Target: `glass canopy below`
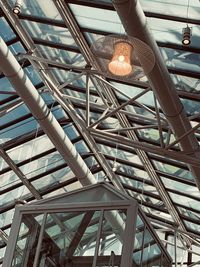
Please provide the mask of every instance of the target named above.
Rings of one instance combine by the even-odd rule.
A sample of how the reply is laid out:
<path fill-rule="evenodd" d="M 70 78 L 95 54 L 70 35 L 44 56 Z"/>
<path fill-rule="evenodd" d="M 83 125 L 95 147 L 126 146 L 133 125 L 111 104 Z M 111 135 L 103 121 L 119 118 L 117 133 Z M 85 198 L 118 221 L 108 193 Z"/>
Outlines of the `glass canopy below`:
<path fill-rule="evenodd" d="M 24 267 L 27 266 L 78 266 L 140 266 L 171 266 L 171 260 L 165 249 L 154 231 L 150 226 L 146 218 L 135 200 L 115 190 L 111 185 L 104 183 L 100 183 L 91 186 L 44 200 L 38 201 L 31 204 L 18 204 L 15 209 L 15 213 L 10 236 L 4 260 L 3 267 L 16 266 Z"/>

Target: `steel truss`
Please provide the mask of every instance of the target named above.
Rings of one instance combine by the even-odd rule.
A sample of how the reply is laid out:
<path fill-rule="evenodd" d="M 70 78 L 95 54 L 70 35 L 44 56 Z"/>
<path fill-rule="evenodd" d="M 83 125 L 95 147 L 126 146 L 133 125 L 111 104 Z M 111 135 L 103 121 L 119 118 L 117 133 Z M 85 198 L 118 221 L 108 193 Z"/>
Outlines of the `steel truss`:
<path fill-rule="evenodd" d="M 136 119 L 142 119 L 142 115 L 130 113 L 126 108 L 127 106 L 137 102 L 138 98 L 148 92 L 151 88 L 144 89 L 141 93 L 130 99 L 126 94 L 127 101 L 120 105 L 114 93 L 116 91 L 122 94 L 121 90 L 114 86 L 103 78 L 99 69 L 82 34 L 80 33 L 79 28 L 64 0 L 54 0 L 55 4 L 72 35 L 75 39 L 87 63 L 93 65 L 94 69 L 87 68 L 81 68 L 70 65 L 54 62 L 43 58 L 38 52 L 32 39 L 24 29 L 16 16 L 15 17 L 5 0 L 0 0 L 0 6 L 13 26 L 29 52 L 24 55 L 20 55 L 19 57 L 29 60 L 36 70 L 37 69 L 42 79 L 46 85 L 49 91 L 61 105 L 74 122 L 76 126 L 81 132 L 84 139 L 100 164 L 107 176 L 117 188 L 124 192 L 125 191 L 118 178 L 96 144 L 95 138 L 105 139 L 110 142 L 115 143 L 120 143 L 128 147 L 133 147 L 142 162 L 145 169 L 160 194 L 162 200 L 168 209 L 172 217 L 179 227 L 180 234 L 189 248 L 194 240 L 189 238 L 186 230 L 179 215 L 151 163 L 147 154 L 148 152 L 183 162 L 192 166 L 197 170 L 199 169 L 199 158 L 190 154 L 192 153 L 199 154 L 199 146 L 191 147 L 187 145 L 185 151 L 176 151 L 172 150 L 176 144 L 183 144 L 185 139 L 190 139 L 199 128 L 200 124 L 198 124 L 192 128 L 188 127 L 186 131 L 178 135 L 174 142 L 168 143 L 163 141 L 163 129 L 169 130 L 169 142 L 171 133 L 171 127 L 168 123 L 168 119 L 163 114 L 158 107 L 156 98 L 154 99 L 156 110 L 152 111 L 149 107 L 143 105 L 142 107 L 152 113 L 152 118 L 145 118 L 149 125 L 139 126 L 132 126 L 127 118 L 131 116 Z M 48 69 L 49 66 L 55 66 L 73 72 L 80 73 L 73 79 L 78 79 L 83 76 L 87 76 L 86 82 L 87 96 L 86 100 L 77 99 L 62 93 L 62 89 L 68 85 L 74 80 L 68 80 L 63 84 L 59 84 L 56 79 Z M 160 147 L 139 141 L 135 131 L 147 128 L 154 128 L 158 129 L 161 142 Z M 1 155 L 11 168 L 27 187 L 37 200 L 40 196 L 34 187 L 29 183 L 27 179 L 19 169 L 8 156 L 4 150 L 0 150 Z M 120 125 L 120 129 L 108 130 L 98 130 L 97 128 L 104 120 L 114 116 L 117 118 Z M 99 97 L 105 105 L 90 102 L 90 96 L 89 79 L 94 85 Z M 77 100 L 86 108 L 86 113 L 85 120 L 78 116 L 74 105 Z M 23 103 L 18 100 L 12 104 L 7 106 L 0 110 L 0 116 L 6 114 Z M 100 118 L 91 124 L 90 113 L 93 108 L 100 110 L 102 114 Z M 120 136 L 118 132 L 126 132 L 126 137 Z M 72 170 L 77 168 L 75 162 Z M 92 174 L 90 179 L 94 182 Z"/>

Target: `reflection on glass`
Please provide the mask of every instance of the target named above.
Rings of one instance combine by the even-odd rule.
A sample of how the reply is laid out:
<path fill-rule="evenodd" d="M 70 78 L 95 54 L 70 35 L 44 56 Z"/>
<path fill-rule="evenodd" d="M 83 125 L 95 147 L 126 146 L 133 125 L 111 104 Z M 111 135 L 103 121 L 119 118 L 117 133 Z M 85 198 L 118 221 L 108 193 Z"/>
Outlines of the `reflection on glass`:
<path fill-rule="evenodd" d="M 12 264 L 13 267 L 20 266 L 20 267 L 31 266 L 45 267 L 58 266 L 67 266 L 71 263 L 76 265 L 83 262 L 88 266 L 112 266 L 120 266 L 122 250 L 122 244 L 119 238 L 119 229 L 113 229 L 113 227 L 107 218 L 109 214 L 117 211 L 102 211 L 104 210 L 96 211 L 91 210 L 89 211 L 77 211 L 34 215 L 35 214 L 24 214 L 22 217 L 22 221 L 19 232 Z M 124 222 L 126 221 L 126 213 L 123 209 L 116 212 L 120 215 Z"/>
<path fill-rule="evenodd" d="M 160 261 L 161 253 L 160 249 L 153 239 L 149 231 L 147 230 L 145 230 L 144 241 L 144 246 L 142 259 L 143 263 L 143 266 L 149 267 L 152 266 L 160 266 Z"/>
<path fill-rule="evenodd" d="M 116 12 L 109 10 L 104 9 L 102 13 L 102 9 L 97 8 L 93 8 L 81 5 L 70 4 L 70 7 L 76 19 L 81 27 L 86 27 L 92 29 L 107 31 L 107 32 L 120 33 L 123 31 L 123 27 L 121 24 Z"/>
<path fill-rule="evenodd" d="M 162 266 L 164 267 L 168 266 L 168 261 L 166 260 L 161 266 L 161 260 L 162 256 L 161 249 L 159 246 L 158 242 L 153 235 L 152 235 L 148 225 L 141 219 L 140 215 L 137 216 L 136 227 L 135 240 L 134 245 L 133 258 L 134 266 L 147 267 L 158 267 Z"/>
<path fill-rule="evenodd" d="M 105 217 L 102 224 L 101 238 L 100 241 L 99 251 L 98 255 L 100 256 L 107 255 L 115 257 L 113 256 L 116 255 L 121 255 L 122 249 L 122 244 L 118 238 L 116 237 L 119 235 L 115 234 L 119 231 L 116 228 L 114 233 L 112 226 L 108 220 L 106 218 L 106 211 L 105 213 Z M 125 212 L 121 213 L 120 211 L 121 217 L 123 217 L 123 221 L 126 222 L 126 216 Z M 111 253 L 114 252 L 114 254 Z"/>
<path fill-rule="evenodd" d="M 23 215 L 22 222 L 20 226 L 20 228 L 16 245 L 15 249 L 14 258 L 13 256 L 12 266 L 32 266 L 32 262 L 34 257 L 35 251 L 36 246 L 39 235 L 40 226 L 39 222 L 43 216 L 42 215 L 35 217 L 29 215 Z M 38 217 L 40 220 L 36 221 Z"/>
<path fill-rule="evenodd" d="M 1 37 L 5 40 L 3 41 L 8 41 L 12 39 L 16 36 L 14 32 L 13 31 L 4 17 L 1 17 L 0 20 L 0 33 Z"/>
<path fill-rule="evenodd" d="M 36 0 L 34 1 L 23 1 L 23 4 L 21 8 L 21 14 L 26 14 L 43 18 L 48 18 L 54 20 L 62 20 L 61 17 L 52 0 L 44 0 L 46 1 L 40 0 Z M 17 0 L 9 0 L 9 1 L 12 7 L 16 1 Z"/>
<path fill-rule="evenodd" d="M 136 266 L 140 266 L 141 262 L 142 250 L 143 241 L 144 229 L 144 224 L 142 220 L 138 214 L 136 224 L 136 231 L 135 236 L 134 247 L 133 260 L 136 265 Z"/>
<path fill-rule="evenodd" d="M 52 25 L 35 22 L 28 21 L 26 20 L 22 20 L 22 23 L 23 25 L 32 37 L 47 41 L 52 42 L 50 43 L 67 44 L 76 47 L 76 45 L 73 38 L 72 38 L 70 33 L 67 28 L 55 26 Z"/>
<path fill-rule="evenodd" d="M 16 247 L 15 253 L 12 266 L 15 266 L 19 264 L 23 264 L 23 258 L 25 250 L 24 250 L 27 244 L 28 236 L 29 229 L 28 228 L 26 225 L 27 224 L 22 223 L 20 227 L 20 229 L 17 242 Z"/>

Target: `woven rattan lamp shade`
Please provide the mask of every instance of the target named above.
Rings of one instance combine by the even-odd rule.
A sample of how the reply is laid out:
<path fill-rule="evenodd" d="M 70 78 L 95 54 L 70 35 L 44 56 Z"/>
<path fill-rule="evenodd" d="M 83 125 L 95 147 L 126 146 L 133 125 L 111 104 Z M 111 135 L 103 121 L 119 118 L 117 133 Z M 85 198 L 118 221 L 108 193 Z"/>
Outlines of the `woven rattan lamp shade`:
<path fill-rule="evenodd" d="M 139 79 L 151 72 L 155 64 L 155 58 L 153 52 L 150 47 L 139 39 L 127 36 L 110 35 L 108 36 L 102 37 L 97 40 L 92 44 L 91 49 L 101 69 L 102 73 L 104 73 L 108 76 L 115 77 L 119 77 L 125 79 L 129 78 L 134 79 Z"/>

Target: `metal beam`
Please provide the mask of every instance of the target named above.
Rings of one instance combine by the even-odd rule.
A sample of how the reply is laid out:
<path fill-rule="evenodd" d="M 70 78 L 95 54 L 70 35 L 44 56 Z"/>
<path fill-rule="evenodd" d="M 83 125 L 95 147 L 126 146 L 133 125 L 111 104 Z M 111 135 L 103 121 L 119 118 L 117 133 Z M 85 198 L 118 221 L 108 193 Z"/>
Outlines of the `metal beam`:
<path fill-rule="evenodd" d="M 22 182 L 29 190 L 36 199 L 39 200 L 42 198 L 39 193 L 36 189 L 29 181 L 19 168 L 17 166 L 15 163 L 9 156 L 1 147 L 0 150 L 0 155 L 10 167 L 17 176 Z"/>
<path fill-rule="evenodd" d="M 145 94 L 152 89 L 150 88 L 146 88 L 148 89 L 145 89 L 141 92 L 132 98 L 125 102 L 121 105 L 117 107 L 113 110 L 102 117 L 93 123 L 89 126 L 91 128 L 98 124 L 107 118 L 110 117 L 116 113 L 120 110 L 127 106 L 127 105 L 131 104 L 137 99 Z"/>
<path fill-rule="evenodd" d="M 110 166 L 105 159 L 103 155 L 99 151 L 99 149 L 93 138 L 90 135 L 85 123 L 80 117 L 69 100 L 69 99 L 63 97 L 63 94 L 58 89 L 49 77 L 44 72 L 43 75 L 47 83 L 50 86 L 51 90 L 49 91 L 53 92 L 54 96 L 54 97 L 66 111 L 72 119 L 82 134 L 83 137 L 99 162 L 108 177 L 116 187 L 117 188 L 123 192 L 125 192 L 121 184 L 118 180 L 116 175 L 112 171 L 111 167 Z M 36 62 L 32 62 L 32 65 L 37 69 L 38 67 Z"/>
<path fill-rule="evenodd" d="M 5 13 L 10 22 L 13 26 L 26 46 L 26 47 L 33 54 L 26 57 L 31 61 L 31 57 L 33 57 L 32 65 L 37 69 L 47 87 L 52 91 L 50 92 L 56 91 L 59 95 L 59 85 L 53 75 L 48 70 L 47 63 L 49 63 L 47 59 L 42 59 L 41 55 L 38 52 L 33 41 L 25 30 L 22 26 L 17 18 L 13 13 L 8 3 L 4 0 L 0 0 L 0 5 L 2 9 Z M 118 181 L 116 175 L 113 173 L 111 168 L 101 153 L 99 153 L 98 148 L 94 140 L 90 136 L 86 129 L 81 120 L 77 121 L 77 116 L 76 112 L 71 105 L 67 105 L 68 102 L 63 99 L 64 105 L 67 112 L 71 116 L 79 130 L 82 132 L 83 137 L 101 165 L 108 177 L 117 187 L 123 191 L 123 188 Z M 84 68 L 85 72 L 89 72 L 92 70 L 85 69 Z M 78 71 L 84 71 L 81 67 Z M 58 4 L 58 11 L 60 6 Z M 22 55 L 23 58 L 26 55 Z M 94 71 L 95 74 L 98 71 Z M 61 9 L 62 13 L 64 11 Z M 34 61 L 37 60 L 37 63 Z M 57 1 L 55 4 L 57 5 Z"/>
<path fill-rule="evenodd" d="M 43 129 L 57 149 L 66 161 L 68 165 L 79 180 L 82 185 L 87 185 L 96 183 L 96 179 L 90 171 L 70 140 L 66 135 L 64 131 L 58 122 L 48 108 L 42 98 L 37 91 L 13 55 L 10 51 L 5 43 L 1 37 L 0 42 L 0 48 L 1 68 L 4 74 L 10 81 L 22 99 L 27 105 L 35 118 L 39 121 Z"/>
<path fill-rule="evenodd" d="M 98 70 L 100 70 L 99 66 L 97 65 L 93 55 L 90 50 L 78 27 L 78 26 L 69 9 L 65 1 L 63 0 L 56 0 L 54 2 L 61 15 L 65 22 L 72 35 L 79 46 L 81 50 L 86 61 L 91 65 Z M 175 222 L 183 229 L 186 229 L 180 218 L 167 193 L 164 188 L 163 184 L 161 182 L 145 152 L 138 149 L 135 150 L 137 154 L 143 164 L 145 169 L 148 173 L 153 182 L 161 196 L 162 199 L 169 211 Z M 109 87 L 102 83 L 101 82 L 102 89 L 107 98 L 110 103 L 113 103 L 114 107 L 117 108 L 119 104 L 113 92 Z M 117 113 L 117 117 L 122 127 L 131 127 L 131 126 L 126 116 Z M 127 136 L 135 141 L 139 141 L 138 140 L 137 136 L 134 131 L 127 132 Z M 190 242 L 186 241 L 189 245 Z"/>
<path fill-rule="evenodd" d="M 0 109 L 0 117 L 1 117 L 9 113 L 10 112 L 11 112 L 15 109 L 22 105 L 23 103 L 21 99 L 16 99 L 18 100 L 14 101 L 13 102 L 6 105 L 1 108 Z"/>
<path fill-rule="evenodd" d="M 165 115 L 174 131 L 175 134 L 178 138 L 191 129 L 191 125 L 187 117 L 172 80 L 170 76 L 166 66 L 161 56 L 159 49 L 148 28 L 147 21 L 143 11 L 138 0 L 112 0 L 114 6 L 117 12 L 128 35 L 135 37 L 139 39 L 149 45 L 153 51 L 155 56 L 156 62 L 154 67 L 151 72 L 147 76 L 151 85 L 153 90 L 154 90 L 161 107 Z M 200 159 L 200 153 L 195 151 L 199 150 L 199 145 L 194 133 L 191 133 L 184 138 L 180 140 L 180 144 L 183 151 L 190 151 L 192 156 Z M 200 167 L 189 165 L 190 168 L 194 175 L 196 179 L 197 186 L 200 188 Z"/>
<path fill-rule="evenodd" d="M 155 154 L 165 157 L 180 161 L 187 164 L 191 164 L 198 167 L 200 163 L 200 160 L 195 158 L 190 155 L 189 155 L 175 151 L 169 150 L 164 149 L 148 143 L 137 141 L 139 140 L 132 140 L 129 138 L 124 137 L 116 134 L 114 134 L 104 131 L 93 129 L 91 127 L 90 131 L 93 136 L 97 138 L 105 139 L 113 143 L 117 142 L 126 146 L 131 147 L 134 149 L 138 149 L 141 150 Z"/>
<path fill-rule="evenodd" d="M 13 86 L 16 90 L 18 94 L 26 104 L 29 108 L 33 115 L 39 122 L 44 131 L 55 146 L 60 154 L 61 154 L 81 184 L 84 186 L 97 183 L 95 178 L 83 160 L 70 140 L 67 136 L 64 131 L 43 100 L 29 79 L 26 75 L 21 67 L 1 37 L 0 39 L 0 47 L 1 69 L 4 74 L 10 81 Z M 119 235 L 123 233 L 123 221 L 117 212 L 111 212 L 107 213 L 107 217 L 114 229 L 122 229 Z"/>
<path fill-rule="evenodd" d="M 72 257 L 74 253 L 86 230 L 91 221 L 92 218 L 95 212 L 96 211 L 88 211 L 90 212 L 86 212 L 74 236 L 69 245 L 66 255 L 67 258 L 71 258 Z"/>

